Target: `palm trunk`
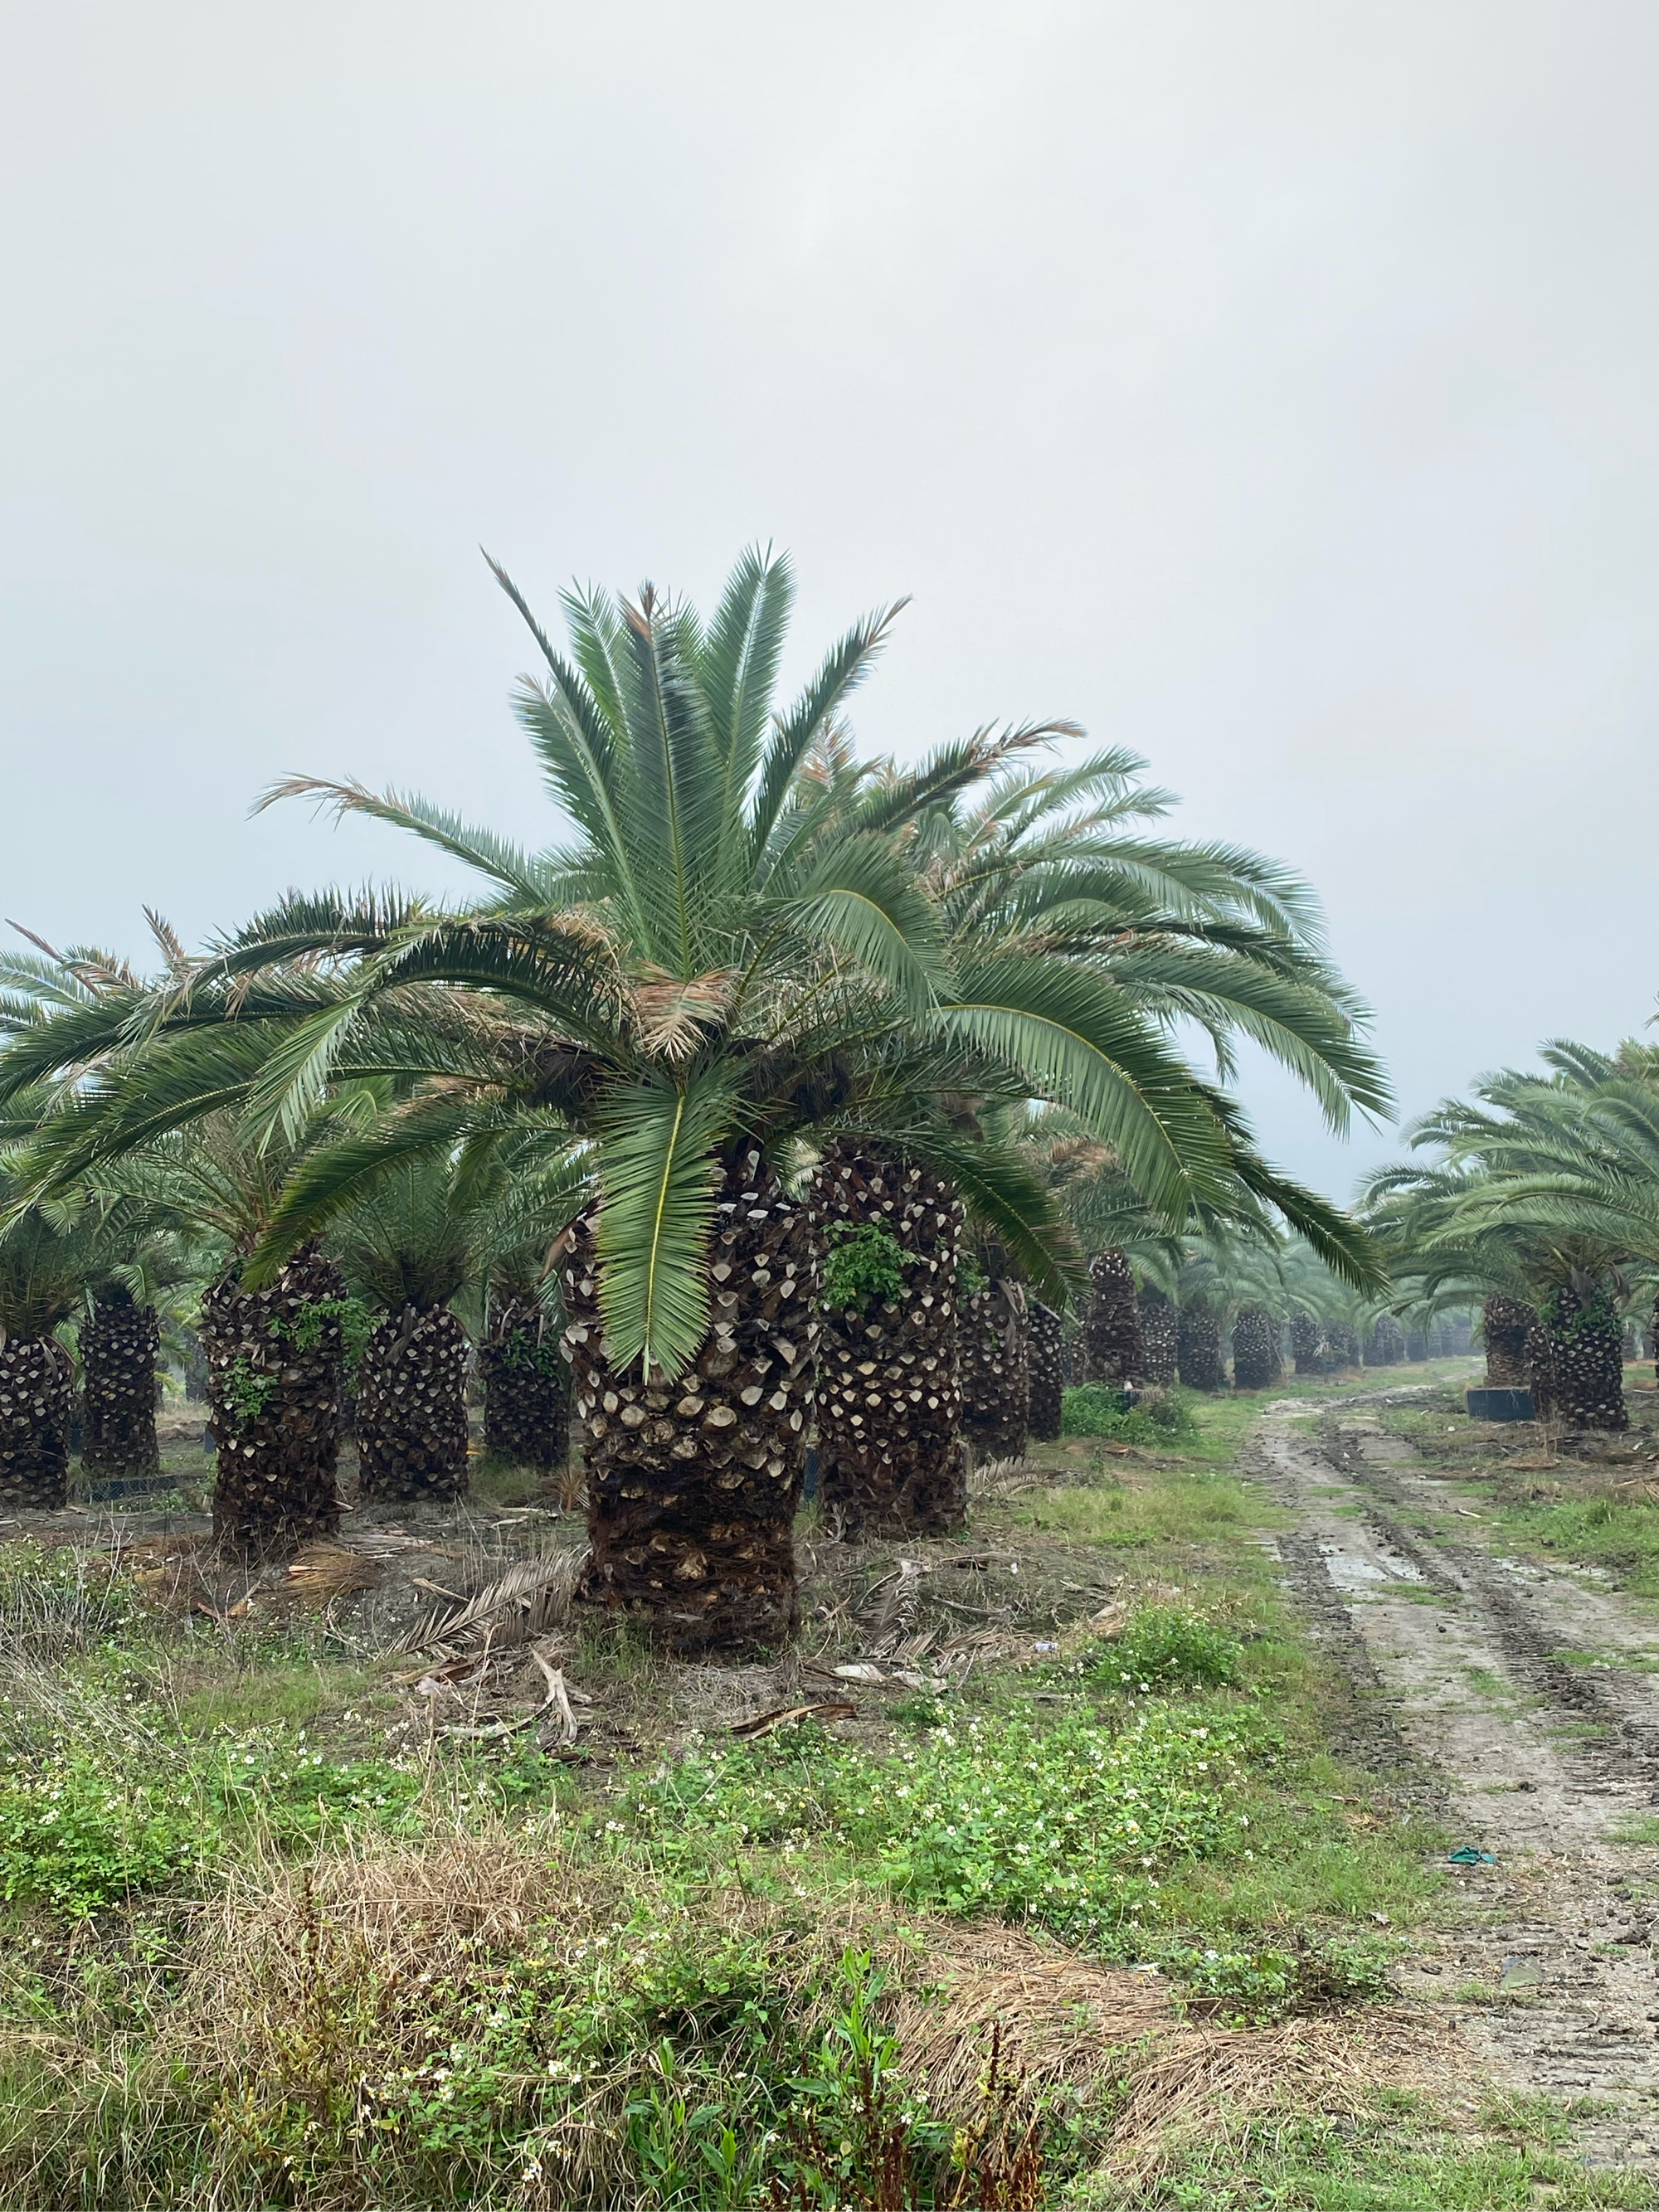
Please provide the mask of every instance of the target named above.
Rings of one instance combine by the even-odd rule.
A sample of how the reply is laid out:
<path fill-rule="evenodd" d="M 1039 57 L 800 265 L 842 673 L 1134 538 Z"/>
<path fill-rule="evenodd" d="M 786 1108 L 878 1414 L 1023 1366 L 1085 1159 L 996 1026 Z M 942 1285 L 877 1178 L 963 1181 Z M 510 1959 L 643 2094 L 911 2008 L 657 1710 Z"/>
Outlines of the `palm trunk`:
<path fill-rule="evenodd" d="M 1234 1383 L 1237 1389 L 1257 1389 L 1270 1388 L 1282 1378 L 1282 1362 L 1279 1351 L 1279 1324 L 1266 1310 L 1257 1307 L 1242 1308 L 1234 1325 Z"/>
<path fill-rule="evenodd" d="M 1296 1375 L 1314 1376 L 1321 1371 L 1320 1351 L 1322 1338 L 1319 1324 L 1310 1316 L 1299 1310 L 1291 1315 L 1290 1338 Z"/>
<path fill-rule="evenodd" d="M 361 1496 L 365 1499 L 448 1499 L 465 1495 L 468 1483 L 468 1430 L 465 1398 L 468 1340 L 459 1320 L 444 1306 L 421 1310 L 411 1304 L 377 1324 L 363 1352 L 356 1377 L 356 1431 Z"/>
<path fill-rule="evenodd" d="M 1361 1347 L 1357 1332 L 1345 1323 L 1334 1322 L 1328 1324 L 1325 1334 L 1325 1358 L 1328 1372 L 1361 1366 L 1362 1362 Z"/>
<path fill-rule="evenodd" d="M 1146 1357 L 1133 1277 L 1127 1256 L 1120 1249 L 1111 1249 L 1094 1255 L 1090 1261 L 1091 1297 L 1084 1328 L 1089 1379 L 1118 1386 L 1143 1378 Z"/>
<path fill-rule="evenodd" d="M 291 1550 L 305 1540 L 334 1533 L 341 1513 L 337 1480 L 343 1356 L 339 1315 L 343 1287 L 338 1272 L 312 1246 L 295 1255 L 267 1290 L 248 1293 L 234 1279 L 221 1280 L 204 1299 L 199 1330 L 209 1367 L 209 1427 L 217 1449 L 212 1525 L 216 1541 L 230 1550 L 258 1553 Z"/>
<path fill-rule="evenodd" d="M 193 1329 L 182 1331 L 185 1346 L 184 1369 L 185 1401 L 191 1403 L 204 1403 L 207 1396 L 208 1366 L 198 1334 Z"/>
<path fill-rule="evenodd" d="M 1389 1315 L 1378 1316 L 1372 1327 L 1365 1349 L 1365 1364 L 1369 1366 L 1382 1366 L 1401 1364 L 1406 1354 L 1406 1340 L 1397 1323 Z"/>
<path fill-rule="evenodd" d="M 577 1413 L 584 1425 L 590 1546 L 589 1595 L 615 1611 L 639 1616 L 678 1649 L 778 1648 L 799 1621 L 793 1526 L 803 1484 L 805 1433 L 813 1403 L 818 1261 L 806 1209 L 790 1201 L 757 1150 L 726 1165 L 711 1253 L 713 1326 L 689 1372 L 672 1383 L 658 1371 L 616 1373 L 605 1359 L 592 1212 L 580 1220 L 563 1278 Z"/>
<path fill-rule="evenodd" d="M 963 1387 L 963 1431 L 978 1462 L 1018 1460 L 1024 1454 L 1029 1424 L 1030 1383 L 1024 1294 L 1020 1285 L 1004 1279 L 990 1284 L 968 1301 L 957 1343 Z"/>
<path fill-rule="evenodd" d="M 1041 1442 L 1056 1439 L 1062 1434 L 1062 1388 L 1060 1361 L 1062 1326 L 1060 1316 L 1039 1300 L 1027 1298 L 1028 1364 L 1030 1383 L 1029 1434 Z"/>
<path fill-rule="evenodd" d="M 1219 1321 L 1206 1300 L 1198 1297 L 1180 1308 L 1178 1317 L 1178 1364 L 1180 1382 L 1190 1388 L 1208 1392 L 1218 1390 L 1224 1383 Z"/>
<path fill-rule="evenodd" d="M 1144 1352 L 1143 1379 L 1149 1384 L 1168 1389 L 1179 1380 L 1179 1328 L 1176 1307 L 1162 1291 L 1149 1285 L 1141 1290 L 1137 1302 Z"/>
<path fill-rule="evenodd" d="M 836 1225 L 884 1224 L 900 1249 L 902 1286 L 896 1301 L 866 1310 L 823 1308 L 817 1408 L 820 1497 L 830 1522 L 851 1537 L 885 1529 L 940 1534 L 961 1527 L 967 1515 L 965 1461 L 958 1435 L 962 1403 L 958 1370 L 956 1273 L 963 1207 L 947 1184 L 928 1171 L 845 1146 L 829 1150 L 814 1178 L 808 1200 L 815 1244 L 823 1252 Z"/>
<path fill-rule="evenodd" d="M 1607 1294 L 1594 1288 L 1585 1292 L 1571 1283 L 1553 1290 L 1540 1311 L 1540 1326 L 1550 1346 L 1550 1392 L 1553 1411 L 1567 1431 L 1622 1431 L 1629 1425 L 1623 1391 L 1621 1329 Z"/>
<path fill-rule="evenodd" d="M 66 1504 L 74 1370 L 68 1354 L 54 1338 L 13 1338 L 0 1345 L 0 1508 L 45 1510 L 59 1510 Z"/>
<path fill-rule="evenodd" d="M 546 1472 L 565 1466 L 569 1457 L 570 1365 L 561 1347 L 558 1334 L 546 1328 L 540 1307 L 532 1301 L 508 1296 L 495 1305 L 478 1358 L 484 1389 L 484 1444 L 489 1457 Z"/>
<path fill-rule="evenodd" d="M 1424 1361 L 1431 1356 L 1430 1336 L 1422 1330 L 1407 1328 L 1404 1333 L 1404 1357 L 1408 1362 L 1417 1363 Z"/>
<path fill-rule="evenodd" d="M 1531 1308 L 1509 1297 L 1495 1294 L 1486 1299 L 1481 1316 L 1486 1367 L 1486 1380 L 1488 1388 L 1523 1388 L 1528 1386 L 1528 1337 L 1536 1328 L 1536 1316 Z"/>
<path fill-rule="evenodd" d="M 160 1327 L 154 1308 L 99 1298 L 82 1332 L 80 1343 L 84 1391 L 83 1465 L 86 1469 L 113 1474 L 154 1470 L 159 1464 L 155 1417 L 155 1372 L 160 1347 Z"/>

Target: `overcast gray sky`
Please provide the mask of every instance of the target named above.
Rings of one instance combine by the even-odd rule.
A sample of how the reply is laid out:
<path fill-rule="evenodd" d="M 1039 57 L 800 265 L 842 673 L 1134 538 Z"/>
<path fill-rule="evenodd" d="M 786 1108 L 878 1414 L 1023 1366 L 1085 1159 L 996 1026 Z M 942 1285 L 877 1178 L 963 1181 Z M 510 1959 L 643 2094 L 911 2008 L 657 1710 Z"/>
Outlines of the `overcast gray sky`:
<path fill-rule="evenodd" d="M 5 3 L 0 9 L 3 484 L 0 909 L 47 934 L 142 949 L 145 901 L 196 939 L 292 884 L 371 875 L 439 886 L 441 866 L 366 825 L 332 832 L 293 806 L 248 821 L 250 799 L 287 769 L 410 784 L 529 838 L 546 815 L 506 702 L 526 646 L 476 551 L 483 542 L 547 610 L 572 574 L 629 587 L 646 575 L 707 601 L 744 542 L 773 538 L 797 559 L 800 663 L 866 605 L 915 596 L 858 719 L 868 743 L 915 750 L 993 717 L 1064 713 L 1147 754 L 1190 831 L 1239 837 L 1293 861 L 1322 891 L 1339 957 L 1368 999 L 1408 1111 L 1560 1031 L 1607 1043 L 1645 1022 L 1659 979 L 1650 924 L 1658 684 L 1652 653 L 1659 401 L 1653 0 L 1372 0 L 834 5 L 290 0 L 282 8 Z M 1276 1156 L 1340 1195 L 1393 1139 L 1325 1139 L 1312 1108 L 1255 1069 L 1245 1091 Z"/>

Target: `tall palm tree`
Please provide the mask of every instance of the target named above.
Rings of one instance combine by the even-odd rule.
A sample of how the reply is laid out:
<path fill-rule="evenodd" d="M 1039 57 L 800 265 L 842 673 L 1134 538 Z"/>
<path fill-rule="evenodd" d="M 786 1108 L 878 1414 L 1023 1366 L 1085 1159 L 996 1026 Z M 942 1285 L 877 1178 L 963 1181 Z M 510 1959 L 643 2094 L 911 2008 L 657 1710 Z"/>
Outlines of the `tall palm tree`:
<path fill-rule="evenodd" d="M 1544 1047 L 1547 1078 L 1509 1069 L 1481 1079 L 1471 1101 L 1447 1100 L 1408 1133 L 1414 1146 L 1440 1148 L 1443 1164 L 1386 1170 L 1371 1180 L 1371 1213 L 1382 1240 L 1397 1249 L 1395 1273 L 1410 1273 L 1428 1291 L 1467 1302 L 1471 1291 L 1486 1294 L 1489 1364 L 1495 1337 L 1502 1366 L 1512 1358 L 1516 1304 L 1532 1310 L 1525 1355 L 1538 1412 L 1554 1412 L 1568 1427 L 1622 1429 L 1629 1418 L 1623 1401 L 1620 1309 L 1630 1271 L 1659 1267 L 1659 1242 L 1650 1212 L 1659 1188 L 1659 1096 L 1645 1055 L 1611 1058 L 1565 1040 Z"/>

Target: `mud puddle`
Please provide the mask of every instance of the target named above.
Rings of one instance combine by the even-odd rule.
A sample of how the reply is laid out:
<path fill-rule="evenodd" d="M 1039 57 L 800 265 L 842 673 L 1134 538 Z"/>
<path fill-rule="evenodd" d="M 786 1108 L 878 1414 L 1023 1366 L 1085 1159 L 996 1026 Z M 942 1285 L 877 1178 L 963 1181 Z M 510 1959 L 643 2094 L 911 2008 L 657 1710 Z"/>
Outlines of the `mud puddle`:
<path fill-rule="evenodd" d="M 1479 1989 L 1486 2001 L 1457 2003 L 1455 2015 L 1476 2068 L 1514 2087 L 1604 2107 L 1580 2132 L 1585 2158 L 1659 2174 L 1659 1995 L 1652 1944 L 1659 1936 L 1659 1849 L 1634 1838 L 1649 1824 L 1659 1838 L 1659 1626 L 1588 1577 L 1497 1557 L 1480 1541 L 1480 1524 L 1423 1474 L 1409 1443 L 1384 1431 L 1372 1412 L 1349 1401 L 1321 1421 L 1294 1401 L 1268 1407 L 1257 1440 L 1257 1474 L 1296 1519 L 1277 1544 L 1285 1578 L 1350 1687 L 1343 1731 L 1350 1753 L 1387 1777 L 1396 1796 L 1436 1808 L 1458 1843 L 1492 1854 L 1497 1863 L 1459 1871 L 1453 1925 L 1425 1942 L 1401 1978 L 1413 1996 L 1437 2004 Z"/>

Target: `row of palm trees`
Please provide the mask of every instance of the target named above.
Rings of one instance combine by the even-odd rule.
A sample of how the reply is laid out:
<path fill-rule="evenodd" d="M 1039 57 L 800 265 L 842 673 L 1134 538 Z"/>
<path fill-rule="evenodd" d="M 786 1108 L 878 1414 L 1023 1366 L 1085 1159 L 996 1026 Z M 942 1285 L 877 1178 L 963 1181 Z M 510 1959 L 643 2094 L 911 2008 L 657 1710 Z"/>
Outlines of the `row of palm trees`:
<path fill-rule="evenodd" d="M 96 953 L 15 959 L 4 980 L 0 1127 L 10 1179 L 9 1242 L 67 1216 L 165 1241 L 215 1273 L 202 1308 L 220 1539 L 248 1549 L 289 1544 L 333 1525 L 338 1421 L 353 1374 L 365 1484 L 384 1495 L 439 1495 L 464 1479 L 464 1433 L 453 1419 L 467 1297 L 491 1390 L 568 1370 L 588 1486 L 592 1595 L 693 1644 L 776 1641 L 794 1617 L 793 1528 L 808 1429 L 816 1430 L 827 1500 L 844 1524 L 948 1525 L 962 1510 L 962 1351 L 971 1330 L 987 1363 L 1086 1294 L 1085 1249 L 1194 1236 L 1291 1231 L 1325 1269 L 1363 1295 L 1382 1286 L 1365 1231 L 1267 1164 L 1226 1084 L 1244 1037 L 1290 1067 L 1336 1128 L 1389 1103 L 1359 1006 L 1324 953 L 1310 893 L 1282 869 L 1232 845 L 1174 840 L 1158 826 L 1170 803 L 1121 749 L 1057 766 L 1044 749 L 1080 733 L 1062 721 L 981 729 L 910 764 L 859 756 L 847 710 L 891 633 L 896 606 L 849 629 L 792 701 L 777 695 L 793 584 L 787 560 L 746 553 L 709 619 L 655 592 L 566 594 L 567 648 L 556 647 L 500 569 L 540 659 L 516 703 L 555 809 L 553 842 L 524 845 L 411 794 L 297 776 L 272 792 L 388 823 L 473 870 L 475 896 L 443 904 L 397 890 L 294 894 L 191 957 L 162 927 L 160 970 L 143 975 Z M 1 1309 L 0 1402 L 22 1403 L 63 1316 Z M 1198 1034 L 1214 1054 L 1209 1076 L 1182 1049 Z"/>
<path fill-rule="evenodd" d="M 1622 1430 L 1629 1420 L 1623 1390 L 1623 1345 L 1632 1316 L 1650 1317 L 1659 1282 L 1659 1053 L 1630 1043 L 1612 1056 L 1559 1039 L 1541 1048 L 1546 1074 L 1504 1070 L 1483 1079 L 1468 1099 L 1446 1099 L 1407 1133 L 1417 1157 L 1370 1178 L 1364 1214 L 1387 1259 L 1399 1294 L 1421 1313 L 1479 1304 L 1491 1382 L 1530 1387 L 1537 1414 L 1571 1430 Z"/>

